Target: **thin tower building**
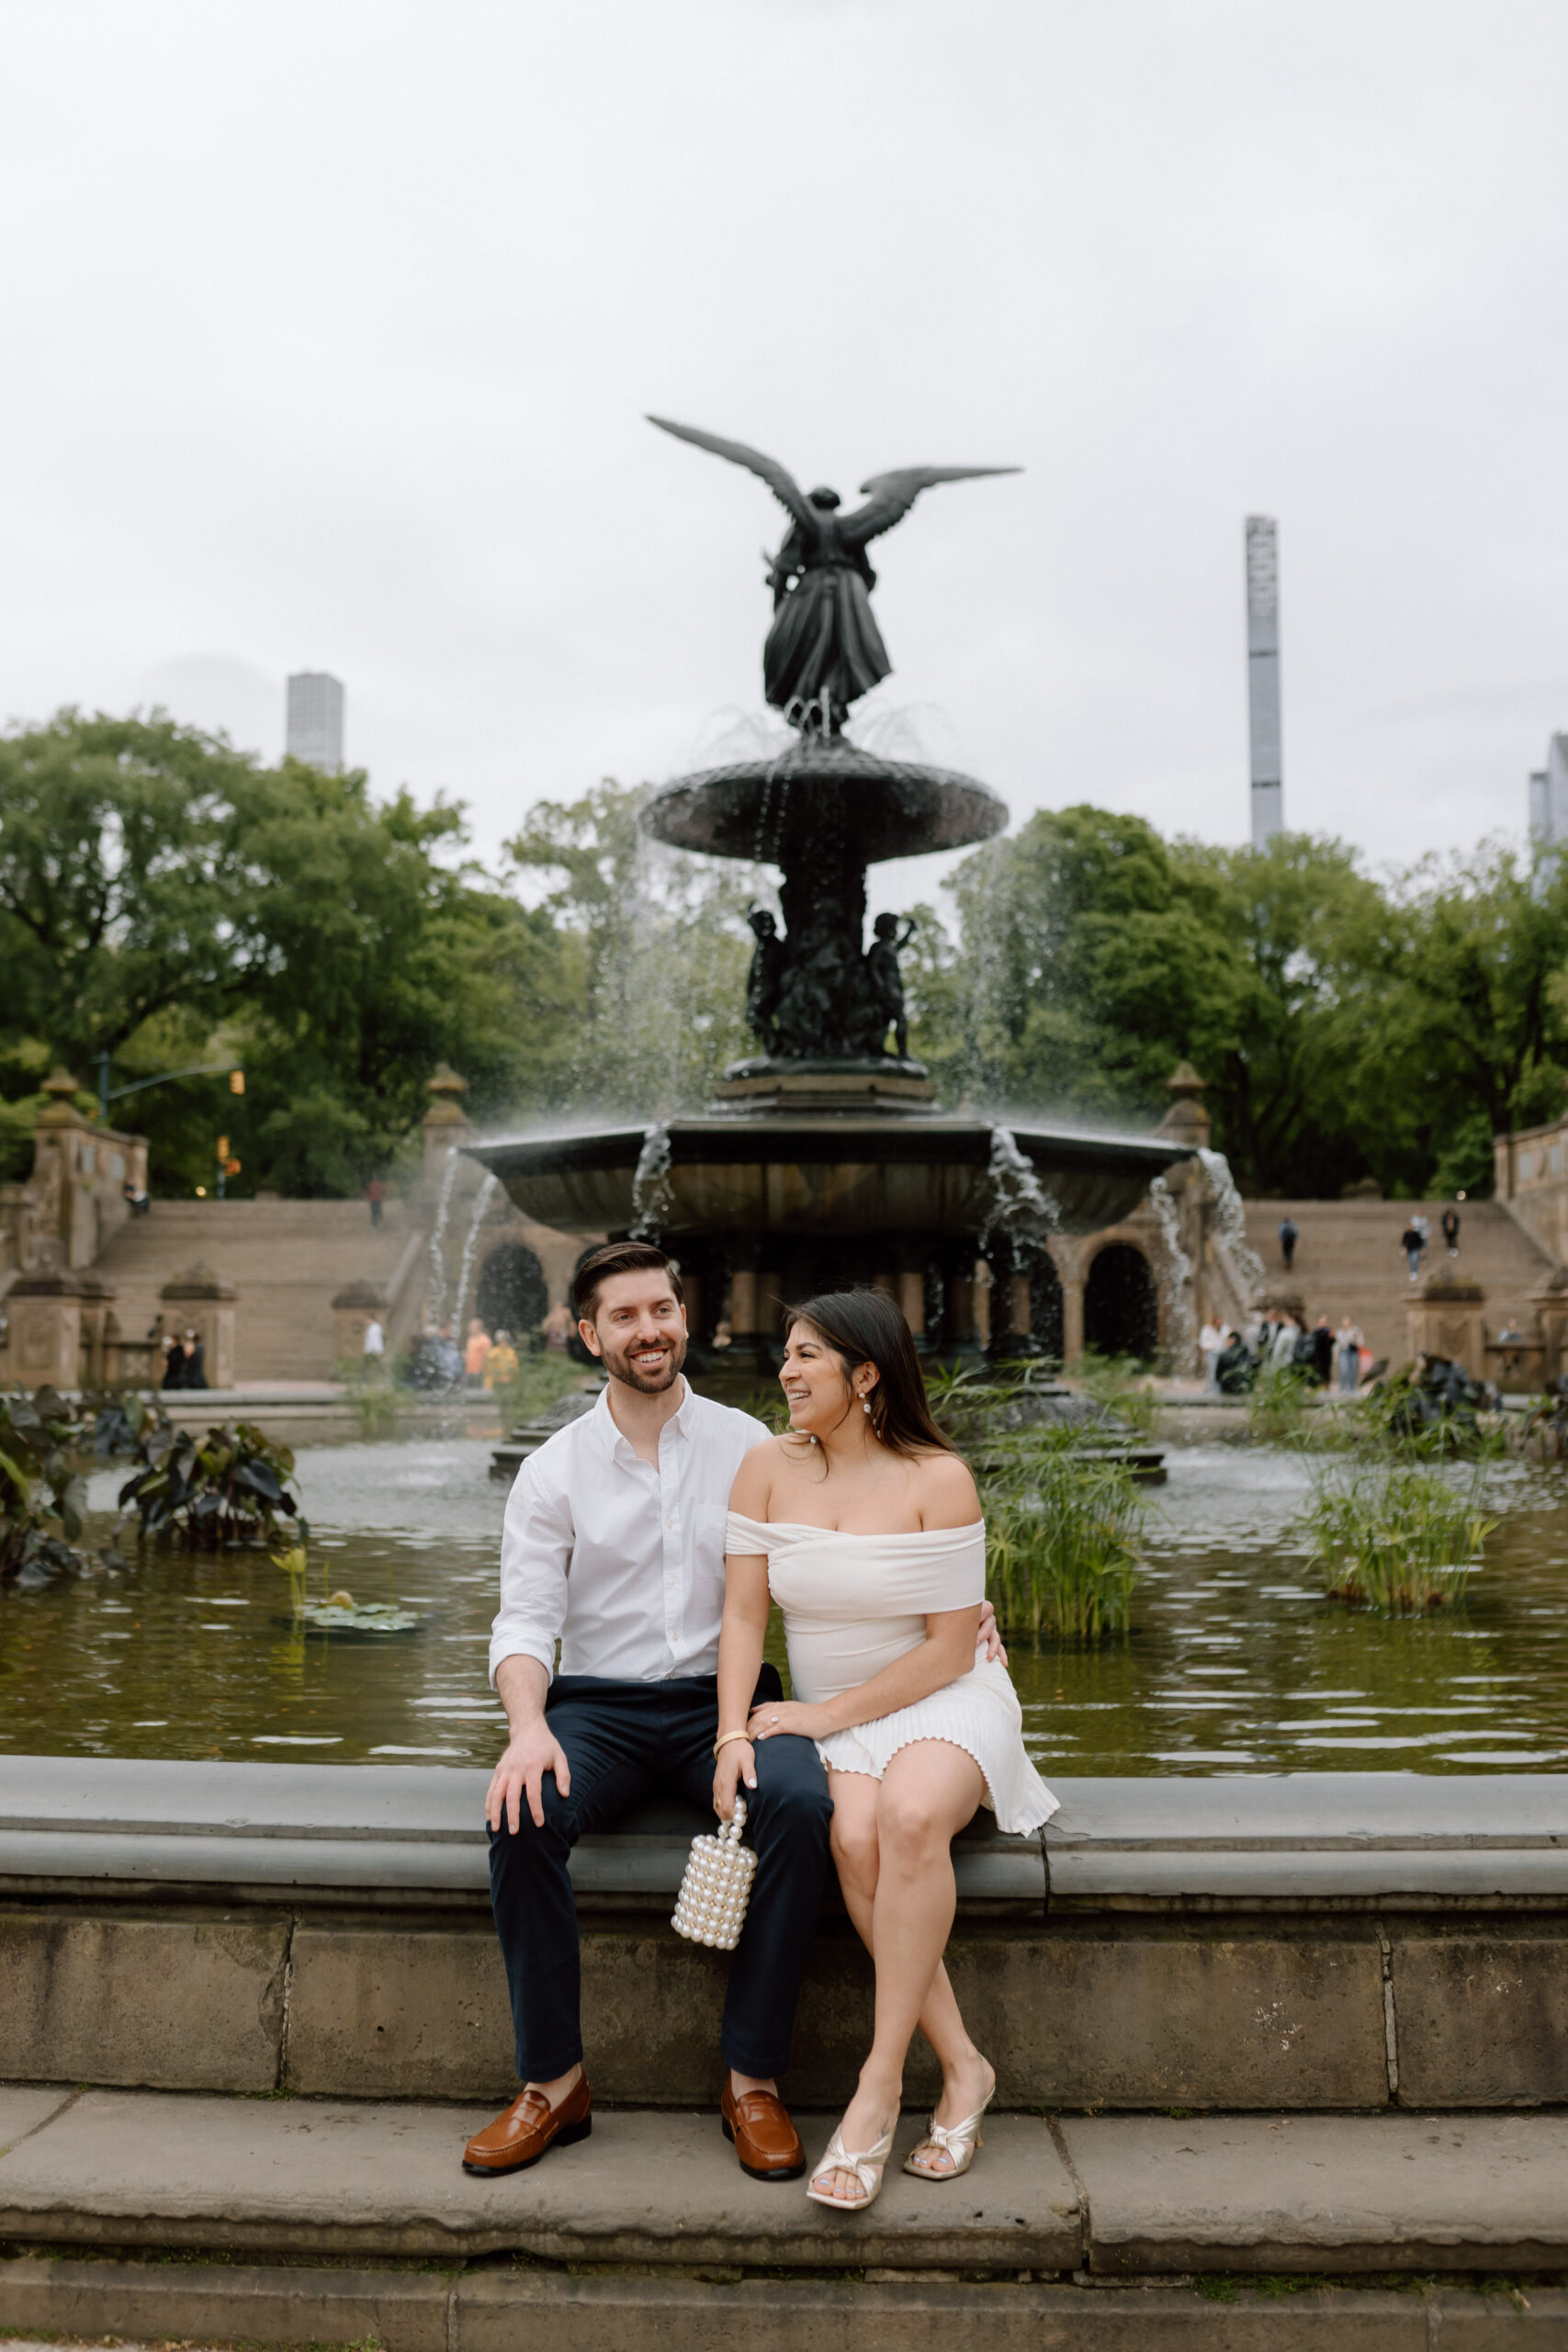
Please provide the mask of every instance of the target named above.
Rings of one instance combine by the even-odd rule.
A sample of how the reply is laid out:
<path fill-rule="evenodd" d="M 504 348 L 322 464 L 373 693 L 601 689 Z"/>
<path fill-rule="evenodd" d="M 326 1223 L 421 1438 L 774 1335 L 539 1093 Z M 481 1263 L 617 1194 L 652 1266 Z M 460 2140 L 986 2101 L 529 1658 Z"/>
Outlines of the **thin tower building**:
<path fill-rule="evenodd" d="M 1543 851 L 1568 841 L 1568 735 L 1557 733 L 1550 740 L 1545 769 L 1531 774 L 1529 782 L 1529 831 L 1532 847 Z"/>
<path fill-rule="evenodd" d="M 304 673 L 289 675 L 287 684 L 286 754 L 331 774 L 341 772 L 344 763 L 344 689 L 342 683 L 327 673 Z"/>
<path fill-rule="evenodd" d="M 1277 526 L 1274 518 L 1252 514 L 1245 520 L 1249 708 L 1251 838 L 1253 849 L 1261 850 L 1283 829 Z"/>

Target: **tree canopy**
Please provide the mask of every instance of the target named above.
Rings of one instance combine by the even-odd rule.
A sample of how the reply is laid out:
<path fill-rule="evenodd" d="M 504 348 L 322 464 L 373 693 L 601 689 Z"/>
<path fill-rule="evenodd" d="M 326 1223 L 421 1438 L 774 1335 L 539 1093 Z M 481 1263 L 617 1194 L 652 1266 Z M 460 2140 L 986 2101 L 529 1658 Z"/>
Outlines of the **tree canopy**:
<path fill-rule="evenodd" d="M 431 1068 L 445 1059 L 465 1074 L 479 1120 L 581 1109 L 642 1119 L 702 1102 L 727 1062 L 753 1048 L 743 1023 L 748 908 L 769 888 L 765 871 L 664 850 L 638 831 L 639 792 L 607 780 L 572 802 L 537 802 L 493 872 L 473 859 L 460 807 L 375 797 L 365 774 L 327 775 L 288 760 L 275 768 L 166 717 L 115 718 L 67 712 L 0 741 L 0 1174 L 21 1174 L 42 1078 L 60 1061 L 90 1089 L 105 1051 L 118 1083 L 194 1062 L 231 1059 L 247 1072 L 243 1102 L 210 1078 L 164 1085 L 130 1098 L 123 1120 L 149 1133 L 160 1191 L 210 1183 L 218 1133 L 243 1164 L 238 1187 L 343 1194 L 413 1158 Z M 1371 1175 L 1390 1194 L 1486 1186 L 1495 1131 L 1555 1118 L 1568 1099 L 1568 869 L 1496 845 L 1379 878 L 1342 842 L 1285 834 L 1263 854 L 1163 837 L 1143 820 L 1081 805 L 1038 815 L 963 862 L 904 959 L 913 1038 L 950 1100 L 1148 1124 L 1165 1108 L 1165 1080 L 1185 1057 L 1205 1079 L 1216 1135 L 1245 1191 L 1331 1194 Z"/>

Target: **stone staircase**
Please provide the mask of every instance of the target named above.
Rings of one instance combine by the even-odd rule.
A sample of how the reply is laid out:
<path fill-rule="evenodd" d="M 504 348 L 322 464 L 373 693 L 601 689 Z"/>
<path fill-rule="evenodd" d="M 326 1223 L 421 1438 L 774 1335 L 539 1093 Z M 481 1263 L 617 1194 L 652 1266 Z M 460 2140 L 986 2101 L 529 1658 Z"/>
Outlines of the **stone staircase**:
<path fill-rule="evenodd" d="M 423 1293 L 424 1231 L 402 1199 L 387 1201 L 383 1227 L 373 1229 L 364 1201 L 290 1200 L 157 1200 L 147 1216 L 119 1227 L 92 1270 L 116 1287 L 115 1312 L 124 1333 L 140 1338 L 161 1310 L 161 1286 L 199 1260 L 236 1290 L 236 1384 L 330 1379 L 335 1367 L 332 1296 L 356 1279 L 379 1283 L 392 1297 L 389 1340 L 396 1345 Z"/>
<path fill-rule="evenodd" d="M 1271 1290 L 1293 1290 L 1303 1298 L 1309 1321 L 1325 1314 L 1334 1324 L 1348 1311 L 1360 1327 L 1372 1354 L 1400 1363 L 1410 1356 L 1405 1313 L 1413 1292 L 1399 1239 L 1412 1213 L 1426 1213 L 1434 1240 L 1423 1268 L 1423 1278 L 1440 1269 L 1482 1283 L 1485 1295 L 1484 1319 L 1489 1339 L 1507 1321 L 1529 1334 L 1536 1318 L 1529 1295 L 1551 1275 L 1553 1262 L 1498 1203 L 1479 1202 L 1461 1204 L 1459 1257 L 1450 1261 L 1441 1242 L 1439 1222 L 1446 1202 L 1255 1200 L 1245 1203 L 1247 1239 L 1264 1261 Z M 1299 1229 L 1292 1276 L 1285 1275 L 1277 1228 L 1287 1213 Z"/>

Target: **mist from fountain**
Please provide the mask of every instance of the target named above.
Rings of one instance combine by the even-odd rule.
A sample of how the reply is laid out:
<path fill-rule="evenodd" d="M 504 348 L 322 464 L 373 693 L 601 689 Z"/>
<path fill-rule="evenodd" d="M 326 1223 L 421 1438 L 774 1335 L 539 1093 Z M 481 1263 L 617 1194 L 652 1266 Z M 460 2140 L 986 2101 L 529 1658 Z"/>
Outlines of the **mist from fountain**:
<path fill-rule="evenodd" d="M 459 1166 L 460 1153 L 454 1150 L 448 1152 L 439 1192 L 436 1215 L 429 1243 L 430 1277 L 427 1318 L 433 1328 L 438 1329 L 445 1318 L 446 1283 L 445 1250 L 453 1194 Z"/>
<path fill-rule="evenodd" d="M 501 1188 L 500 1180 L 492 1173 L 487 1173 L 475 1196 L 472 1211 L 462 1250 L 457 1290 L 457 1304 L 452 1320 L 457 1333 L 461 1334 L 467 1311 L 468 1286 L 480 1228 L 491 1202 Z M 439 1329 L 440 1318 L 434 1318 Z"/>
<path fill-rule="evenodd" d="M 1149 1185 L 1149 1200 L 1160 1229 L 1167 1259 L 1158 1277 L 1170 1358 L 1176 1369 L 1190 1368 L 1196 1338 L 1192 1300 L 1192 1261 L 1182 1242 L 1179 1205 L 1165 1176 L 1156 1175 Z"/>
<path fill-rule="evenodd" d="M 1268 1276 L 1264 1261 L 1247 1239 L 1244 1204 L 1224 1153 L 1203 1146 L 1196 1154 L 1209 1182 L 1215 1206 L 1215 1251 L 1243 1308 L 1251 1307 L 1266 1286 Z"/>
<path fill-rule="evenodd" d="M 1010 1127 L 998 1125 L 992 1128 L 988 1170 L 992 1198 L 982 1246 L 998 1228 L 1010 1238 L 1043 1244 L 1049 1234 L 1061 1228 L 1060 1204 L 1045 1193 L 1033 1164 L 1020 1148 Z"/>
<path fill-rule="evenodd" d="M 658 1121 L 648 1126 L 634 1174 L 632 1189 L 634 1216 L 630 1230 L 632 1239 L 656 1241 L 673 1213 L 674 1204 L 671 1181 L 671 1149 L 668 1123 Z"/>

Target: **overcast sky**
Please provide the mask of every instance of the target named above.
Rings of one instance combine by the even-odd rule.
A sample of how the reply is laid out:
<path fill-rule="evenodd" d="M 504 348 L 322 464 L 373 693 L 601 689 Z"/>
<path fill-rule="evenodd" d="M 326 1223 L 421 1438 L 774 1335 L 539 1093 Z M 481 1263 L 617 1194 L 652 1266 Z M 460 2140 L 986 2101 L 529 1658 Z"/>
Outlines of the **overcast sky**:
<path fill-rule="evenodd" d="M 896 672 L 861 711 L 993 784 L 1015 813 L 1085 799 L 1224 842 L 1247 834 L 1243 516 L 1280 517 L 1287 821 L 1355 841 L 1379 864 L 1523 827 L 1527 775 L 1568 720 L 1568 8 L 1552 0 L 611 0 L 547 8 L 532 0 L 135 0 L 11 2 L 0 16 L 5 365 L 0 369 L 0 713 L 153 703 L 276 756 L 287 672 L 319 665 L 347 683 L 349 755 L 377 784 L 464 797 L 489 849 L 537 797 L 674 775 L 761 706 L 761 560 L 784 520 L 761 484 L 646 425 L 649 408 L 760 445 L 812 484 L 916 462 L 1021 463 L 1021 478 L 938 489 L 879 547 L 877 609 Z M 894 904 L 933 876 L 891 869 L 877 897 Z"/>

